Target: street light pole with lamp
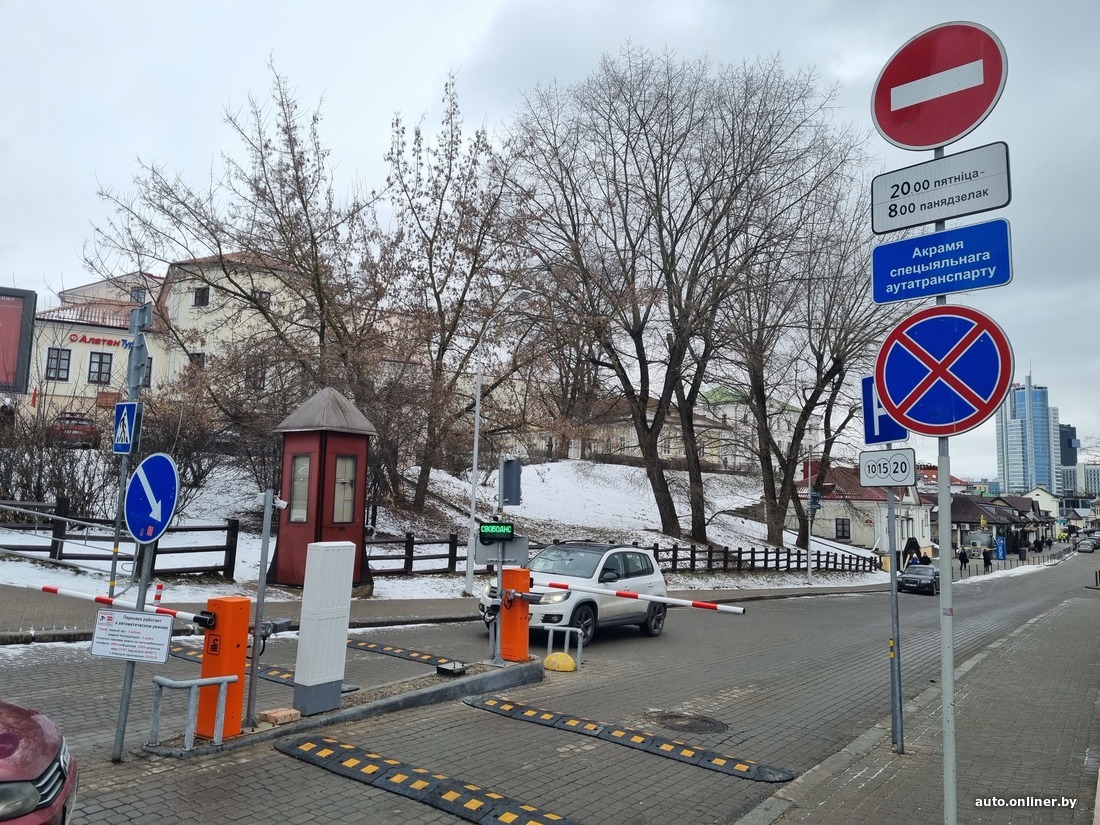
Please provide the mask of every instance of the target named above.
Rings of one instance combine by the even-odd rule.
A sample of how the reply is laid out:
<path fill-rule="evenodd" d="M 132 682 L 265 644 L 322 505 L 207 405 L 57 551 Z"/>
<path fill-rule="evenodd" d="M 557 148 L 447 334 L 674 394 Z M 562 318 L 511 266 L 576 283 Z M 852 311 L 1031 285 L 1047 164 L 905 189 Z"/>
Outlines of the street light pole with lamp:
<path fill-rule="evenodd" d="M 464 595 L 475 595 L 473 591 L 474 561 L 475 550 L 478 539 L 478 526 L 476 517 L 479 456 L 479 439 L 481 408 L 483 367 L 482 366 L 483 340 L 486 329 L 500 315 L 514 306 L 517 302 L 532 297 L 530 290 L 519 290 L 506 304 L 501 306 L 490 316 L 478 337 L 475 352 L 476 371 L 475 384 L 474 425 L 472 451 L 470 503 L 467 552 L 465 574 Z"/>
<path fill-rule="evenodd" d="M 808 518 L 806 582 L 809 587 L 813 584 L 813 553 L 812 549 L 814 514 L 820 506 L 820 491 L 812 490 L 813 478 L 813 472 L 812 459 L 815 451 L 819 447 L 826 446 L 832 439 L 827 438 L 814 444 L 810 449 L 807 464 L 806 478 L 807 482 Z"/>

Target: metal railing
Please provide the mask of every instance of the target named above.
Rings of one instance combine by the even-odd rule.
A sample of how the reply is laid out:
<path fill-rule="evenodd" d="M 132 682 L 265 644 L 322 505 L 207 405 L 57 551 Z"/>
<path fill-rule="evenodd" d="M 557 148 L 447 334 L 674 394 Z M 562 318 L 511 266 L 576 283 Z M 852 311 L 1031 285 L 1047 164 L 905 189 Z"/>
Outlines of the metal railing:
<path fill-rule="evenodd" d="M 194 744 L 195 732 L 197 722 L 199 691 L 201 687 L 217 685 L 219 689 L 216 710 L 213 741 L 215 745 L 221 745 L 223 737 L 222 732 L 224 721 L 228 685 L 237 681 L 237 675 L 217 676 L 186 680 L 173 680 L 156 674 L 153 678 L 155 687 L 152 706 L 150 729 L 148 746 L 160 745 L 159 738 L 160 707 L 164 688 L 175 689 L 185 689 L 189 690 L 187 715 L 184 733 L 184 751 L 191 750 Z"/>

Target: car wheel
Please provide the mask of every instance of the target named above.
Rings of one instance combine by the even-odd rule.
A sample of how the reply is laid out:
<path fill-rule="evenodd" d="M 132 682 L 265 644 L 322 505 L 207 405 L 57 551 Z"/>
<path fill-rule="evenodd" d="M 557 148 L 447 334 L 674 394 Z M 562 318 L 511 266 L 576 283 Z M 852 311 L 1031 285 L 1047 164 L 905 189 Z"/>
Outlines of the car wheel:
<path fill-rule="evenodd" d="M 572 626 L 580 629 L 583 644 L 587 645 L 594 636 L 596 627 L 596 613 L 594 608 L 590 603 L 585 603 L 577 606 L 573 613 L 570 624 Z"/>
<path fill-rule="evenodd" d="M 639 625 L 644 636 L 651 637 L 657 637 L 662 633 L 667 613 L 667 609 L 664 604 L 656 603 L 651 603 L 648 609 L 645 621 Z"/>

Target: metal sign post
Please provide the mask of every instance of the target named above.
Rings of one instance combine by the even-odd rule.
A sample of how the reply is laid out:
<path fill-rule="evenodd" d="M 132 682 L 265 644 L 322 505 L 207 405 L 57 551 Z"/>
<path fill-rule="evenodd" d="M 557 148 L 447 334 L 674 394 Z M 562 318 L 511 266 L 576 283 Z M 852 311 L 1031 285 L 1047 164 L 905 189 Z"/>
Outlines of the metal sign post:
<path fill-rule="evenodd" d="M 887 499 L 887 544 L 890 562 L 891 616 L 890 664 L 892 739 L 898 754 L 904 753 L 904 743 L 901 681 L 900 632 L 897 585 L 898 566 L 894 486 L 914 486 L 916 482 L 915 449 L 891 449 L 888 444 L 886 450 L 860 452 L 860 485 L 866 487 L 885 486 Z"/>
<path fill-rule="evenodd" d="M 136 603 L 138 611 L 143 609 L 152 568 L 154 552 L 153 545 L 165 531 L 174 515 L 178 498 L 179 482 L 178 470 L 173 459 L 165 454 L 158 453 L 148 457 L 138 466 L 126 487 L 124 510 L 127 528 L 137 543 L 137 558 L 142 562 Z M 127 661 L 112 757 L 113 763 L 121 761 L 136 662 Z"/>

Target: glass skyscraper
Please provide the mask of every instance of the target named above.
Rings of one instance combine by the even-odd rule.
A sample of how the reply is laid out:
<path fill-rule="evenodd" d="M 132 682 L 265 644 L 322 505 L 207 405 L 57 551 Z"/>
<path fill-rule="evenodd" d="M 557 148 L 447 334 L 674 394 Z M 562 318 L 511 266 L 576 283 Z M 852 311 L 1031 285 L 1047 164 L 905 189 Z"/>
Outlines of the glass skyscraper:
<path fill-rule="evenodd" d="M 1061 474 L 1057 471 L 1061 463 L 1058 410 L 1050 405 L 1046 386 L 1034 386 L 1029 374 L 1024 384 L 1013 384 L 996 417 L 996 429 L 999 479 L 1003 491 L 1010 494 L 1026 493 L 1037 487 L 1041 487 L 1058 496 L 1063 492 Z"/>

